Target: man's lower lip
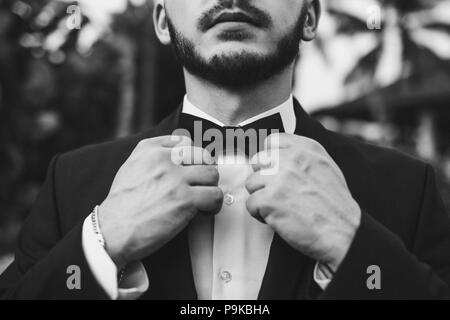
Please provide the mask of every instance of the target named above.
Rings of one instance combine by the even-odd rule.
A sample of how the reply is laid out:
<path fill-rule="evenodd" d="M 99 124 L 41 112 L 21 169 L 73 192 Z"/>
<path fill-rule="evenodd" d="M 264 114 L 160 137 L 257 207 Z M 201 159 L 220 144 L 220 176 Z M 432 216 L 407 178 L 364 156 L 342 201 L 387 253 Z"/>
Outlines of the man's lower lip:
<path fill-rule="evenodd" d="M 214 27 L 221 26 L 227 27 L 228 26 L 232 27 L 233 26 L 254 26 L 254 25 L 248 22 L 240 21 L 227 21 L 223 22 L 220 22 L 215 25 L 214 26 Z"/>

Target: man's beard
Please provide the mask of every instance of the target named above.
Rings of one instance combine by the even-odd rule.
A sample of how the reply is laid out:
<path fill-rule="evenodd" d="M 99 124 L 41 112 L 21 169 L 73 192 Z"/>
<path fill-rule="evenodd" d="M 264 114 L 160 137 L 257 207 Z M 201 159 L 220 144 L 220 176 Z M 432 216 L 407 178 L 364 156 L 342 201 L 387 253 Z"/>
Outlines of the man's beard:
<path fill-rule="evenodd" d="M 307 15 L 302 11 L 296 24 L 292 30 L 279 40 L 275 50 L 271 54 L 263 55 L 246 51 L 230 54 L 224 53 L 219 55 L 215 55 L 209 60 L 204 59 L 198 52 L 192 42 L 181 34 L 174 26 L 169 17 L 168 19 L 168 26 L 176 56 L 180 62 L 186 69 L 190 73 L 216 85 L 231 88 L 243 88 L 256 85 L 280 73 L 291 64 L 292 64 L 299 54 L 299 48 L 302 36 L 302 30 Z"/>

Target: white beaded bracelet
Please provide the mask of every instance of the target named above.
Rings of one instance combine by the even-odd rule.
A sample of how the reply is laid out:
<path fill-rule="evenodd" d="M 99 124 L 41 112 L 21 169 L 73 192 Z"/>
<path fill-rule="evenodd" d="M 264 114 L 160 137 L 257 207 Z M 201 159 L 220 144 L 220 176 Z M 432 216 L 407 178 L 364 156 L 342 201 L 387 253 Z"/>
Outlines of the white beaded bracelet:
<path fill-rule="evenodd" d="M 96 206 L 91 214 L 91 218 L 93 229 L 94 232 L 100 244 L 105 248 L 105 241 L 100 228 L 98 216 L 98 212 L 99 206 Z"/>
<path fill-rule="evenodd" d="M 99 206 L 96 206 L 91 214 L 91 220 L 93 228 L 93 230 L 98 240 L 102 247 L 106 249 L 106 247 L 105 240 L 101 231 L 99 222 L 98 215 Z M 125 271 L 123 268 L 119 273 L 118 278 L 118 283 L 120 284 L 123 278 Z"/>

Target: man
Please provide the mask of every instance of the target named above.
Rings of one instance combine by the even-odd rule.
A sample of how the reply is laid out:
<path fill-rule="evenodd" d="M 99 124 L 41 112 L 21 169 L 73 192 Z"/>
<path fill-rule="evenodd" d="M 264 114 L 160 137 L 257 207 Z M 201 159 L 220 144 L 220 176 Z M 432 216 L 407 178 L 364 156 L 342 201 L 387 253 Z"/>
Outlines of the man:
<path fill-rule="evenodd" d="M 291 299 L 450 298 L 450 223 L 436 188 L 433 171 L 429 166 L 397 152 L 361 143 L 328 131 L 306 114 L 291 94 L 294 61 L 298 54 L 300 42 L 314 40 L 320 14 L 319 0 L 156 0 L 154 17 L 156 33 L 163 44 L 172 44 L 184 68 L 187 94 L 179 110 L 155 128 L 140 135 L 105 144 L 88 147 L 53 158 L 41 193 L 20 235 L 14 262 L 1 278 L 1 293 L 4 298 L 157 299 Z M 209 129 L 219 131 L 229 127 L 262 130 L 280 130 L 265 140 L 265 144 L 247 158 L 241 153 L 231 150 L 246 162 L 228 164 L 228 152 L 214 154 L 204 145 L 193 144 L 191 139 L 174 134 L 174 129 L 183 129 L 197 139 L 195 127 L 199 123 Z"/>

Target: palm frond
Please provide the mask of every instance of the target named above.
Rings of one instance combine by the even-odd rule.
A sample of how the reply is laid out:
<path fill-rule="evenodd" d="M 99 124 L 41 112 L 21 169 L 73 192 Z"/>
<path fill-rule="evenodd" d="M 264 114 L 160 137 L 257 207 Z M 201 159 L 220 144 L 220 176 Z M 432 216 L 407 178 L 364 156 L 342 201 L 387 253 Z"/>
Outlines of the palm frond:
<path fill-rule="evenodd" d="M 409 72 L 411 74 L 427 74 L 432 70 L 443 69 L 450 70 L 450 66 L 448 61 L 442 59 L 432 50 L 420 44 L 413 40 L 410 33 L 405 30 L 402 35 L 403 39 L 403 44 L 404 48 L 403 53 L 403 57 L 404 65 L 408 66 Z"/>
<path fill-rule="evenodd" d="M 434 22 L 421 26 L 426 29 L 440 31 L 450 34 L 450 22 L 448 23 L 436 22 Z"/>
<path fill-rule="evenodd" d="M 383 46 L 381 42 L 380 42 L 368 53 L 362 57 L 356 62 L 355 66 L 348 74 L 345 78 L 345 84 L 350 85 L 357 82 L 362 78 L 370 77 L 373 78 L 376 72 L 377 67 L 379 59 L 383 50 Z"/>

